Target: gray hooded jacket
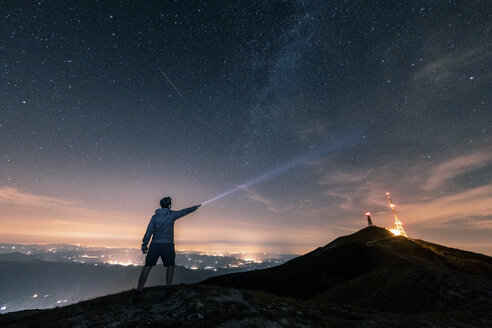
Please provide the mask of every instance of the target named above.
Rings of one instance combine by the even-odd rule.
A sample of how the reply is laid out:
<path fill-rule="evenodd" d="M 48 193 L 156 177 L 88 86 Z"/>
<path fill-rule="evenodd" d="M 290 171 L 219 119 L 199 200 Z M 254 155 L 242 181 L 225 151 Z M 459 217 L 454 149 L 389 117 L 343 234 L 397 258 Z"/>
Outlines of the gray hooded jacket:
<path fill-rule="evenodd" d="M 153 234 L 152 243 L 174 243 L 174 222 L 178 219 L 196 210 L 199 206 L 195 206 L 178 211 L 172 211 L 168 208 L 163 208 L 157 209 L 152 217 L 148 226 L 142 242 L 145 247 L 147 246 Z"/>

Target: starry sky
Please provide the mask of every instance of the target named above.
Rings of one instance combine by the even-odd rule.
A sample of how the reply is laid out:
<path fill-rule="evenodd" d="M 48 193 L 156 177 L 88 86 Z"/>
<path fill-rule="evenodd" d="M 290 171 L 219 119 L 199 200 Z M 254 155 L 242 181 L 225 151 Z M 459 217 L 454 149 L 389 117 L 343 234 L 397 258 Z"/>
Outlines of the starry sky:
<path fill-rule="evenodd" d="M 390 191 L 408 236 L 492 255 L 492 156 L 490 135 L 492 127 L 491 91 L 492 59 L 490 8 L 486 1 L 329 1 L 23 1 L 6 0 L 0 3 L 0 242 L 59 243 L 111 246 L 139 247 L 148 222 L 162 196 L 172 196 L 174 210 L 201 203 L 235 187 L 240 190 L 207 205 L 176 224 L 176 249 L 231 252 L 250 251 L 301 254 L 366 226 L 365 211 L 372 211 L 375 225 L 393 227 L 393 219 L 385 194 Z M 265 172 L 276 172 L 264 180 Z"/>

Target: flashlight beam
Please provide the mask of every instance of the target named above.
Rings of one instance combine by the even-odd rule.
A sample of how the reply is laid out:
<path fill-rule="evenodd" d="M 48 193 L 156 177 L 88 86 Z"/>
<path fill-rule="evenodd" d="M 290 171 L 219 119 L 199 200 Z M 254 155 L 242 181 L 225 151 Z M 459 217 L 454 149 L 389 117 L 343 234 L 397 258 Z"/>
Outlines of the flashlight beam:
<path fill-rule="evenodd" d="M 307 164 L 313 160 L 341 148 L 349 142 L 353 143 L 362 133 L 356 133 L 358 134 L 347 135 L 320 148 L 315 151 L 306 154 L 296 159 L 294 159 L 281 166 L 272 169 L 260 175 L 230 189 L 202 203 L 202 205 L 208 204 L 224 197 L 259 183 L 273 178 L 279 175 L 304 164 Z M 347 142 L 346 139 L 350 139 Z"/>

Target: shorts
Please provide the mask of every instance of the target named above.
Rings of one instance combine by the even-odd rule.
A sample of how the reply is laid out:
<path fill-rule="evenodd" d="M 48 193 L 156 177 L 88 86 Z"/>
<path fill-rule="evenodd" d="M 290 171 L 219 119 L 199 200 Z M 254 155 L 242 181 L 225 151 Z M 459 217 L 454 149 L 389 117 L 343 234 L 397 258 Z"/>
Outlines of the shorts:
<path fill-rule="evenodd" d="M 168 243 L 151 243 L 149 250 L 146 256 L 145 266 L 155 266 L 157 263 L 159 257 L 161 257 L 164 266 L 175 266 L 175 253 L 174 244 Z"/>

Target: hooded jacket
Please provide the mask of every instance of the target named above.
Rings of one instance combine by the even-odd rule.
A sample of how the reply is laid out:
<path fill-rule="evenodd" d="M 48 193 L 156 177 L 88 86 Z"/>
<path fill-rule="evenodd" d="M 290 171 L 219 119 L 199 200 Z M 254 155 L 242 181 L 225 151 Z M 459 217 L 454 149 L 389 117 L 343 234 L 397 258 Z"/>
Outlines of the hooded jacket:
<path fill-rule="evenodd" d="M 150 221 L 145 234 L 142 241 L 144 246 L 147 246 L 152 235 L 152 243 L 174 243 L 174 224 L 176 220 L 196 210 L 199 206 L 195 206 L 178 211 L 172 211 L 168 208 L 161 208 L 156 210 Z"/>

